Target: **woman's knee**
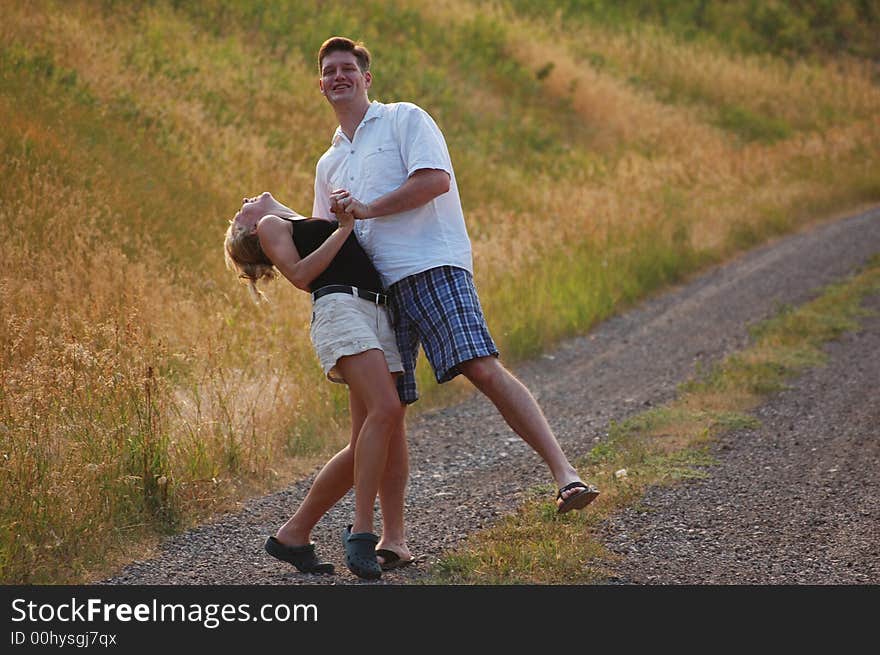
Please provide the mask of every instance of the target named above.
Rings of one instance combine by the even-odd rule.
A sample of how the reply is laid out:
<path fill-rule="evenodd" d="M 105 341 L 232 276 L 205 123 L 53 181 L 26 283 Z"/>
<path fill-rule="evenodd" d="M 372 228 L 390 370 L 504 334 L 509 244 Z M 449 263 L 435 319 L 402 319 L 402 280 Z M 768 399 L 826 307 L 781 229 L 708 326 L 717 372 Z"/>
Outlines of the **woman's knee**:
<path fill-rule="evenodd" d="M 368 418 L 374 423 L 379 423 L 388 431 L 389 435 L 399 432 L 402 424 L 404 412 L 404 407 L 399 401 L 395 393 L 395 395 L 379 399 L 372 403 L 368 410 Z"/>

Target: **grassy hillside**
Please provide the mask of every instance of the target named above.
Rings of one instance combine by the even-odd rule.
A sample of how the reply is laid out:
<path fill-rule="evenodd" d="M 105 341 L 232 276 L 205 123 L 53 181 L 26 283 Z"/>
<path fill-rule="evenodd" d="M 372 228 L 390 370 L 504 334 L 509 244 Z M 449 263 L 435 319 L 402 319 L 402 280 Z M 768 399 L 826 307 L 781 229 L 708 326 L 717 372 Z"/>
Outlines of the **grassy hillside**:
<path fill-rule="evenodd" d="M 784 25 L 802 26 L 796 48 L 784 45 L 746 2 L 605 3 L 593 2 L 367 1 L 342 10 L 316 1 L 0 2 L 0 176 L 0 338 L 0 578 L 5 582 L 64 582 L 82 580 L 156 535 L 175 530 L 250 493 L 280 485 L 344 442 L 347 413 L 344 391 L 323 380 L 307 337 L 308 297 L 285 283 L 269 287 L 270 307 L 255 308 L 222 261 L 222 235 L 242 196 L 267 189 L 304 214 L 311 209 L 314 166 L 336 125 L 317 88 L 315 52 L 326 36 L 342 33 L 364 40 L 374 53 L 374 99 L 415 101 L 432 113 L 447 135 L 474 244 L 477 282 L 492 329 L 508 364 L 586 329 L 621 306 L 714 261 L 835 212 L 880 200 L 880 99 L 876 63 L 877 14 L 872 3 L 845 2 L 819 22 L 821 2 L 774 3 Z M 456 383 L 439 390 L 422 369 L 425 404 L 445 402 L 465 387 Z M 840 36 L 828 39 L 813 28 L 817 21 Z"/>

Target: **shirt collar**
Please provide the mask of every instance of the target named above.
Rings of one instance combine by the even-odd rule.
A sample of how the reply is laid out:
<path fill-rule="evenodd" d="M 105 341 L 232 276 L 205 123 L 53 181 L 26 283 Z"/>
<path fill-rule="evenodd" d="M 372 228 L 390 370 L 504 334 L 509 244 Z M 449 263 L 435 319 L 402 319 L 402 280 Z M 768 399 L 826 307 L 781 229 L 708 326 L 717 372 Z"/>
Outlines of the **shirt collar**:
<path fill-rule="evenodd" d="M 387 110 L 384 104 L 374 100 L 370 104 L 366 113 L 360 124 L 363 125 L 370 121 L 381 118 L 384 116 Z M 332 145 L 336 146 L 344 136 L 341 126 L 337 126 L 331 141 Z"/>

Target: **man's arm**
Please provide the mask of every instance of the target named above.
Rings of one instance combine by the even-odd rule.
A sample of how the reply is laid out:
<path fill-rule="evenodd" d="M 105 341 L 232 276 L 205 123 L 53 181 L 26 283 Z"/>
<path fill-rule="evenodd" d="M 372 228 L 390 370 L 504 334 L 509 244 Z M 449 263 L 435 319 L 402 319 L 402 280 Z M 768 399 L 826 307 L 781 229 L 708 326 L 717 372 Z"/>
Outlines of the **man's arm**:
<path fill-rule="evenodd" d="M 366 204 L 351 196 L 347 190 L 342 189 L 332 192 L 331 211 L 344 211 L 352 215 L 357 219 L 370 219 L 406 211 L 422 206 L 448 191 L 450 187 L 450 176 L 446 171 L 437 169 L 419 169 L 409 176 L 400 187 Z"/>

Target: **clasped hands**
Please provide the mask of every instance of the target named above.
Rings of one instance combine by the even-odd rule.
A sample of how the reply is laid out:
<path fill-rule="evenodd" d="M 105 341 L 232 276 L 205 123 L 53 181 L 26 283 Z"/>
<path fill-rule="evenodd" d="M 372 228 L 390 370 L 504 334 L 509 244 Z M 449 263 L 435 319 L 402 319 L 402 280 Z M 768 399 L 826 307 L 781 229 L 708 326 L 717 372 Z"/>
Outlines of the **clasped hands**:
<path fill-rule="evenodd" d="M 348 190 L 344 189 L 337 189 L 330 194 L 330 210 L 335 214 L 341 225 L 343 219 L 347 220 L 363 219 L 368 217 L 368 209 L 366 205 L 352 196 Z M 341 217 L 342 214 L 348 215 Z"/>

